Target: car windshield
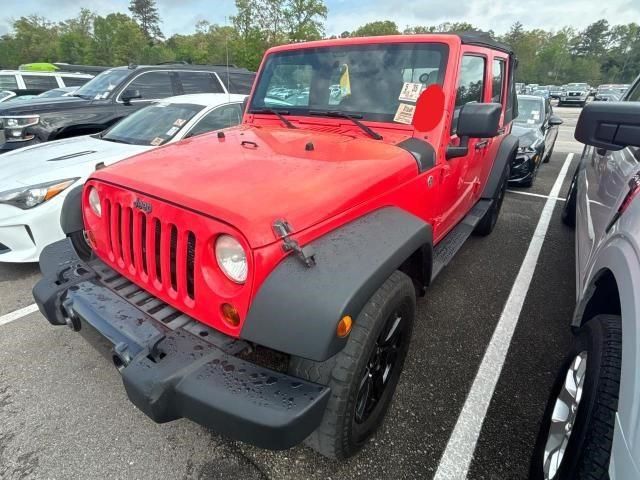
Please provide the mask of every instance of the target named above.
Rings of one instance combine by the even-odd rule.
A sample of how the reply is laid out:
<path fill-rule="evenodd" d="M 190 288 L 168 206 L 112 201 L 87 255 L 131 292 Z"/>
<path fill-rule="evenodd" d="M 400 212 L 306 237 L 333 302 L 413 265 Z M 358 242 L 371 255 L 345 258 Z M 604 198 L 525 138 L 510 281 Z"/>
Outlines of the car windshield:
<path fill-rule="evenodd" d="M 373 121 L 391 122 L 407 104 L 413 109 L 411 100 L 399 100 L 400 94 L 413 91 L 419 93 L 421 89 L 432 84 L 442 84 L 448 55 L 448 46 L 437 43 L 401 43 L 403 44 L 333 46 L 280 52 L 268 55 L 249 110 L 254 111 L 270 109 L 297 115 L 316 115 L 328 112 L 334 114 L 346 114 Z M 409 123 L 404 115 L 404 123 Z"/>
<path fill-rule="evenodd" d="M 7 91 L 0 91 L 0 101 L 4 100 L 15 95 L 13 92 Z"/>
<path fill-rule="evenodd" d="M 146 107 L 130 115 L 119 122 L 99 137 L 104 140 L 122 143 L 149 146 L 158 146 L 166 143 L 170 140 L 199 112 L 205 107 L 200 105 L 190 104 L 178 104 L 158 103 Z"/>
<path fill-rule="evenodd" d="M 541 124 L 544 111 L 544 106 L 541 100 L 533 99 L 529 99 L 518 97 L 518 116 L 514 121 L 519 124 L 534 125 Z"/>
<path fill-rule="evenodd" d="M 116 69 L 103 72 L 85 84 L 73 93 L 72 96 L 76 96 L 87 99 L 103 99 L 107 98 L 123 79 L 129 75 L 131 71 L 127 69 Z"/>
<path fill-rule="evenodd" d="M 571 83 L 566 86 L 569 88 L 586 88 L 587 86 L 587 84 L 583 83 Z"/>

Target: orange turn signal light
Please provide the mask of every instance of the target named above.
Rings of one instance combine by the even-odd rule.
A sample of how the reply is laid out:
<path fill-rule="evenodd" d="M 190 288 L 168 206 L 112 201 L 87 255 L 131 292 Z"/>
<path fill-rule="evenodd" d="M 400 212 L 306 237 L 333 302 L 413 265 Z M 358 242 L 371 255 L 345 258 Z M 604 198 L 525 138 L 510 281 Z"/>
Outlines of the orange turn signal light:
<path fill-rule="evenodd" d="M 352 328 L 353 322 L 351 316 L 346 315 L 337 323 L 337 337 L 343 338 L 347 336 L 350 332 Z"/>
<path fill-rule="evenodd" d="M 221 311 L 223 316 L 223 319 L 228 326 L 236 328 L 240 323 L 240 317 L 239 313 L 236 308 L 232 305 L 227 303 L 223 303 L 221 307 Z"/>

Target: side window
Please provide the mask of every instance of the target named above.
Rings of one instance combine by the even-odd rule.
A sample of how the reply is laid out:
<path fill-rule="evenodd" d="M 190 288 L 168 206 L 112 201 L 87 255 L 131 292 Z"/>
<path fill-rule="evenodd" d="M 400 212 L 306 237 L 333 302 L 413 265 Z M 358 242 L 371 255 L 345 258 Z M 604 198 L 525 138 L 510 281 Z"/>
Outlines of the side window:
<path fill-rule="evenodd" d="M 504 59 L 495 58 L 493 61 L 492 72 L 492 97 L 491 101 L 495 103 L 502 103 L 503 98 L 505 75 L 505 63 Z"/>
<path fill-rule="evenodd" d="M 22 78 L 25 83 L 26 88 L 36 90 L 48 90 L 58 88 L 58 84 L 55 77 L 53 75 L 49 76 L 41 75 L 28 75 L 22 74 Z"/>
<path fill-rule="evenodd" d="M 230 93 L 241 94 L 247 95 L 250 94 L 255 77 L 255 74 L 229 74 L 229 87 Z M 222 80 L 226 82 L 226 73 L 223 72 L 218 74 Z"/>
<path fill-rule="evenodd" d="M 211 93 L 223 93 L 222 87 L 217 79 L 213 74 L 204 72 L 190 72 L 182 71 L 178 73 L 184 94 Z"/>
<path fill-rule="evenodd" d="M 459 83 L 456 95 L 455 107 L 451 127 L 451 135 L 456 133 L 459 114 L 462 106 L 468 103 L 482 103 L 484 100 L 484 93 L 486 66 L 486 59 L 483 57 L 469 55 L 465 55 L 462 59 L 460 70 Z"/>
<path fill-rule="evenodd" d="M 192 129 L 187 136 L 191 137 L 205 133 L 237 125 L 241 122 L 242 116 L 242 104 L 230 104 L 219 107 L 206 114 Z"/>
<path fill-rule="evenodd" d="M 148 100 L 165 98 L 174 95 L 174 93 L 170 73 L 165 71 L 159 71 L 155 72 L 148 72 L 143 74 L 138 77 L 125 88 L 128 90 L 139 90 L 142 99 Z"/>
<path fill-rule="evenodd" d="M 485 66 L 486 62 L 485 58 L 477 56 L 464 55 L 461 64 L 460 79 L 456 97 L 456 108 L 469 103 L 475 102 L 479 103 L 483 102 L 485 71 Z"/>
<path fill-rule="evenodd" d="M 66 87 L 78 87 L 83 85 L 88 82 L 91 78 L 76 77 L 68 76 L 63 76 L 61 77 Z"/>
<path fill-rule="evenodd" d="M 13 91 L 18 89 L 17 81 L 15 75 L 11 74 L 5 75 L 0 75 L 0 90 L 9 90 Z"/>

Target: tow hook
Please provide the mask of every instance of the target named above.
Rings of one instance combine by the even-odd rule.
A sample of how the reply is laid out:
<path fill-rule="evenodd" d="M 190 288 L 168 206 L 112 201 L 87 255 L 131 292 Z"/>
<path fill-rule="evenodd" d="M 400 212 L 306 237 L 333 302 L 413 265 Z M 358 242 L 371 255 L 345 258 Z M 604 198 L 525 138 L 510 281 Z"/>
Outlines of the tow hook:
<path fill-rule="evenodd" d="M 69 299 L 65 299 L 62 304 L 62 309 L 63 317 L 67 326 L 73 331 L 76 332 L 80 331 L 81 328 L 81 324 L 79 319 L 73 310 L 72 305 L 72 301 Z"/>
<path fill-rule="evenodd" d="M 121 342 L 114 346 L 113 351 L 112 360 L 117 370 L 121 372 L 131 361 L 131 356 L 128 350 L 128 344 Z"/>

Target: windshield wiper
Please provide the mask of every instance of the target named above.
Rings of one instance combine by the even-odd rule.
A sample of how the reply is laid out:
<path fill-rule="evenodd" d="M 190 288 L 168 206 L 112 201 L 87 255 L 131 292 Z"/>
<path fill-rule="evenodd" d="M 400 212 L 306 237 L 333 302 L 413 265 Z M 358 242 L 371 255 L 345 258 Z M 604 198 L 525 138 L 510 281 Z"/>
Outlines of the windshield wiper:
<path fill-rule="evenodd" d="M 120 143 L 124 144 L 131 145 L 134 143 L 127 141 L 121 140 L 113 138 L 109 138 L 104 136 L 101 136 L 100 139 L 103 140 L 115 143 Z"/>
<path fill-rule="evenodd" d="M 383 136 L 376 132 L 372 129 L 358 120 L 360 118 L 364 117 L 360 114 L 351 114 L 340 111 L 330 111 L 313 110 L 309 111 L 309 115 L 324 116 L 338 118 L 342 118 L 350 120 L 362 130 L 376 140 L 383 140 Z"/>
<path fill-rule="evenodd" d="M 78 94 L 76 93 L 72 93 L 71 96 L 80 98 L 89 100 L 90 98 L 91 100 L 91 96 L 87 95 Z"/>
<path fill-rule="evenodd" d="M 266 108 L 261 108 L 259 109 L 252 109 L 249 113 L 270 114 L 275 115 L 284 123 L 286 127 L 292 129 L 298 128 L 289 121 L 289 120 L 284 117 L 284 115 L 288 115 L 290 112 L 286 110 L 278 110 Z"/>

